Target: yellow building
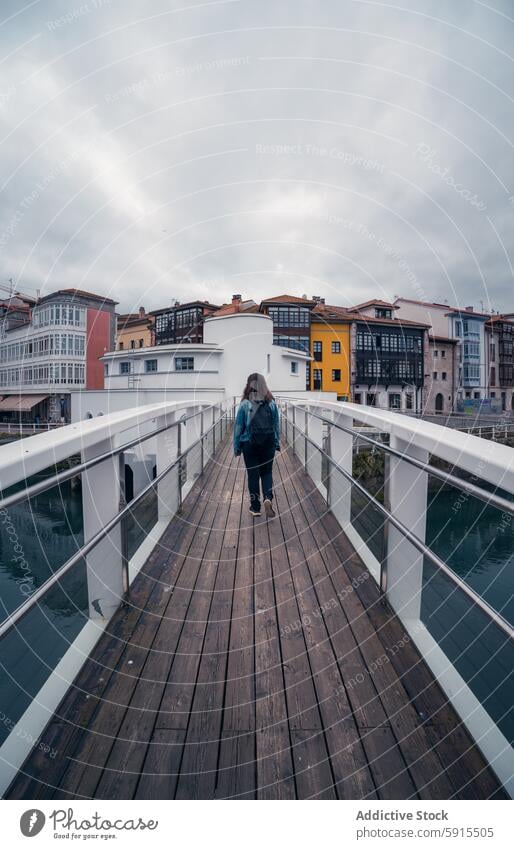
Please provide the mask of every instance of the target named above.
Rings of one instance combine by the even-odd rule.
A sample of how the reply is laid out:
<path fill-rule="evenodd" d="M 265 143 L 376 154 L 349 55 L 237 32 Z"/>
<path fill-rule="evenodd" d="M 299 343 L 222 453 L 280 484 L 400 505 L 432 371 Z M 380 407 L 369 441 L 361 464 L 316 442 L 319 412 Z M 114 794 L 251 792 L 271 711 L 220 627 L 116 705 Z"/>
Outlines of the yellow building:
<path fill-rule="evenodd" d="M 350 396 L 350 339 L 352 319 L 346 316 L 343 308 L 329 306 L 319 302 L 311 314 L 310 339 L 311 354 L 314 360 L 310 363 L 310 388 L 314 391 L 328 391 L 337 393 L 338 400 L 348 400 Z"/>
<path fill-rule="evenodd" d="M 136 348 L 148 347 L 153 344 L 153 316 L 146 314 L 145 309 L 141 306 L 138 313 L 121 315 L 117 315 L 116 350 L 128 350 Z"/>

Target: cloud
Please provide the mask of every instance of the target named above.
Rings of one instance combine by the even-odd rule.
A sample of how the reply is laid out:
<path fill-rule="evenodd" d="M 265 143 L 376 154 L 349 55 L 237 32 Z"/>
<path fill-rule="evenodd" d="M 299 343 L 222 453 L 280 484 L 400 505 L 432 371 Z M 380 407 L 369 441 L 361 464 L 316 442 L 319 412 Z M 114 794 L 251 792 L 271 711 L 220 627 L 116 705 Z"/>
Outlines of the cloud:
<path fill-rule="evenodd" d="M 15 2 L 4 3 L 0 30 L 9 47 L 0 95 L 3 197 L 0 232 L 3 273 L 27 291 L 73 285 L 110 294 L 128 311 L 142 303 L 148 308 L 195 297 L 224 301 L 236 290 L 256 299 L 281 291 L 316 293 L 343 305 L 372 296 L 414 295 L 422 289 L 429 298 L 512 310 L 512 142 L 513 78 L 509 53 L 514 25 L 505 2 L 495 10 L 473 1 L 464 6 L 421 1 L 402 11 L 379 2 L 274 3 L 242 1 L 181 4 L 158 0 L 145 10 L 140 3 L 100 0 L 71 4 L 52 0 L 22 9 Z"/>

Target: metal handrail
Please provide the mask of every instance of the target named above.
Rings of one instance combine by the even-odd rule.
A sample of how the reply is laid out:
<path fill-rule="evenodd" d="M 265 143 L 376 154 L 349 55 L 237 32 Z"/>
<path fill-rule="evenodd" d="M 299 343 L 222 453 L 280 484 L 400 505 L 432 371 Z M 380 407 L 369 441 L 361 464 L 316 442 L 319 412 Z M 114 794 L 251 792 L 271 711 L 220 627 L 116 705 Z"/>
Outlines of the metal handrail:
<path fill-rule="evenodd" d="M 118 523 L 128 516 L 133 508 L 176 466 L 180 463 L 181 459 L 196 447 L 230 414 L 232 410 L 226 410 L 205 432 L 174 459 L 172 463 L 168 466 L 146 485 L 141 492 L 130 501 L 89 540 L 63 564 L 22 604 L 0 623 L 0 639 L 15 626 L 18 621 L 37 604 L 39 600 L 53 586 L 74 566 L 81 560 L 116 527 Z"/>
<path fill-rule="evenodd" d="M 514 502 L 497 495 L 447 472 L 441 470 L 430 464 L 403 453 L 387 444 L 377 441 L 366 435 L 362 431 L 346 427 L 334 421 L 309 410 L 308 414 L 321 421 L 340 430 L 365 441 L 395 457 L 401 459 L 410 464 L 451 485 L 456 487 L 505 512 L 514 515 Z"/>
<path fill-rule="evenodd" d="M 139 444 L 148 440 L 178 425 L 184 424 L 191 419 L 203 414 L 206 410 L 215 409 L 218 405 L 213 404 L 202 407 L 190 415 L 183 417 L 150 432 L 139 436 L 121 445 L 111 449 L 97 456 L 30 486 L 18 492 L 0 499 L 0 510 L 9 508 L 18 503 L 55 487 L 110 458 L 120 454 Z"/>
<path fill-rule="evenodd" d="M 285 414 L 284 419 L 292 425 L 294 430 L 298 430 L 304 439 L 312 445 L 352 484 L 367 498 L 392 525 L 404 535 L 421 554 L 425 556 L 470 598 L 482 611 L 489 619 L 493 620 L 510 639 L 514 641 L 514 627 L 496 610 L 467 584 L 442 560 L 404 524 L 398 519 L 389 510 L 370 494 L 365 487 L 336 461 L 320 446 L 303 431 Z"/>

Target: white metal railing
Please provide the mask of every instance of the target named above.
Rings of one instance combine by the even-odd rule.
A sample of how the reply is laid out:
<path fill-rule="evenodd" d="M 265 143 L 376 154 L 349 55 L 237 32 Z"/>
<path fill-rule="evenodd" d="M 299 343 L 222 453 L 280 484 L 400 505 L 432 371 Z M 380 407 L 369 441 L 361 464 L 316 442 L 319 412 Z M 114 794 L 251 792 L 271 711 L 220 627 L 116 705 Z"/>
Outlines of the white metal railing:
<path fill-rule="evenodd" d="M 39 424 L 27 422 L 0 422 L 0 434 L 13 434 L 17 435 L 32 434 L 36 434 L 44 432 L 64 426 L 62 422 L 48 422 Z"/>
<path fill-rule="evenodd" d="M 498 724 L 485 709 L 475 693 L 474 681 L 466 681 L 431 635 L 424 621 L 421 606 L 424 567 L 427 562 L 446 581 L 450 596 L 453 592 L 471 611 L 475 610 L 494 631 L 499 650 L 511 652 L 514 662 L 514 629 L 511 623 L 428 547 L 425 542 L 428 478 L 432 476 L 498 510 L 511 521 L 514 511 L 514 449 L 432 423 L 391 412 L 349 403 L 283 398 L 281 402 L 283 434 L 322 495 L 378 584 L 382 598 L 398 615 L 487 758 L 510 793 L 514 795 L 514 752 Z M 353 459 L 356 445 L 364 442 L 384 454 L 383 503 L 371 494 L 353 474 Z M 372 552 L 369 539 L 352 515 L 352 492 L 382 519 L 380 552 Z M 491 492 L 476 483 L 446 472 L 429 462 L 431 457 L 440 458 L 504 493 Z M 389 439 L 389 444 L 376 440 L 377 431 Z"/>
<path fill-rule="evenodd" d="M 0 748 L 0 794 L 5 789 L 62 696 L 116 609 L 128 600 L 131 581 L 175 514 L 180 511 L 183 498 L 214 454 L 220 441 L 226 434 L 234 414 L 233 399 L 217 404 L 189 401 L 161 403 L 96 418 L 0 447 L 0 516 L 8 516 L 10 508 L 80 475 L 82 483 L 84 544 L 0 622 L 0 657 L 7 638 L 12 642 L 28 617 L 80 562 L 86 565 L 89 626 L 85 626 L 76 640 L 60 663 L 66 668 L 66 677 L 57 669 L 49 670 L 49 679 L 22 716 L 9 717 L 10 734 Z M 155 471 L 127 502 L 125 474 L 130 450 L 141 453 L 143 446 L 149 448 Z M 152 491 L 158 496 L 152 526 L 144 529 L 144 538 L 129 558 L 129 526 L 135 510 Z M 82 456 L 79 463 L 15 492 L 3 494 L 14 486 L 78 453 Z M 18 734 L 21 722 L 24 735 Z"/>

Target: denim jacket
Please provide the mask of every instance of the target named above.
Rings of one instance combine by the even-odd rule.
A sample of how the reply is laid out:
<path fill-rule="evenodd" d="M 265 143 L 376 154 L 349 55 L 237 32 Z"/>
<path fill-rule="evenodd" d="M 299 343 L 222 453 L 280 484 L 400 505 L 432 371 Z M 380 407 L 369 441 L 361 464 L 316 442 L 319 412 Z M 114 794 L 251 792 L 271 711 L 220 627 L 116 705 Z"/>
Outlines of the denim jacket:
<path fill-rule="evenodd" d="M 248 442 L 250 438 L 250 425 L 252 409 L 252 403 L 248 400 L 244 399 L 240 404 L 237 413 L 235 422 L 233 438 L 234 452 L 236 456 L 240 454 L 242 449 L 242 444 Z M 274 400 L 269 402 L 272 413 L 274 426 L 275 444 L 275 450 L 280 449 L 280 416 L 278 407 Z"/>

